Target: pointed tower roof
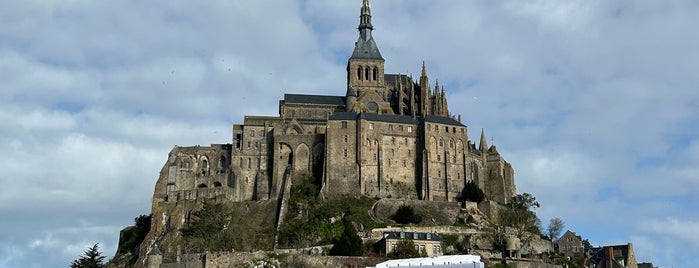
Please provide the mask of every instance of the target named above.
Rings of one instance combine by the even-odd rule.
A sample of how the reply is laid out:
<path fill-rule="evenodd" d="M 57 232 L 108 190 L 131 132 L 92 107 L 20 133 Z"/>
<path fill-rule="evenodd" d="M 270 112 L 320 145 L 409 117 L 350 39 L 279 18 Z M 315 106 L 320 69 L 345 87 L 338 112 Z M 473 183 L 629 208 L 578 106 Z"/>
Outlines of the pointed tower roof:
<path fill-rule="evenodd" d="M 350 59 L 369 59 L 384 60 L 380 53 L 378 48 L 372 36 L 373 26 L 371 22 L 371 5 L 369 0 L 363 0 L 360 15 L 360 23 L 358 27 L 360 34 L 358 41 L 356 42 L 354 51 Z"/>
<path fill-rule="evenodd" d="M 422 70 L 421 75 L 422 77 L 426 77 L 427 76 L 425 62 L 424 60 L 422 63 Z"/>
<path fill-rule="evenodd" d="M 479 150 L 482 152 L 486 152 L 488 150 L 486 138 L 484 133 L 484 129 L 482 127 L 482 131 L 480 141 Z"/>

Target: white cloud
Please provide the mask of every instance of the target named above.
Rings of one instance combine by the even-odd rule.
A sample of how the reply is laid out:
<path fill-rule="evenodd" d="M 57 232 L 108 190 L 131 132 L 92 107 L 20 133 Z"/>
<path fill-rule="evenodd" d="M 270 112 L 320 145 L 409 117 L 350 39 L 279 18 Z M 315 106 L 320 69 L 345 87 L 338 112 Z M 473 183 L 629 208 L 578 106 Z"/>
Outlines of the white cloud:
<path fill-rule="evenodd" d="M 120 227 L 149 210 L 154 181 L 172 146 L 230 142 L 230 125 L 242 121 L 243 114 L 274 115 L 283 92 L 344 94 L 345 62 L 355 40 L 359 1 L 247 1 L 181 3 L 53 1 L 6 1 L 0 3 L 0 23 L 13 26 L 0 28 L 0 127 L 0 183 L 11 186 L 0 188 L 0 212 L 12 219 L 0 224 L 18 226 L 18 232 L 0 234 L 6 242 L 0 244 L 0 267 L 62 266 L 99 240 L 112 255 Z M 687 268 L 698 262 L 680 245 L 695 235 L 696 223 L 690 218 L 699 200 L 697 128 L 699 39 L 694 32 L 696 5 L 692 0 L 652 2 L 524 1 L 385 1 L 373 1 L 375 36 L 390 72 L 419 74 L 421 61 L 426 60 L 430 81 L 446 86 L 451 112 L 460 114 L 476 140 L 481 127 L 515 168 L 518 191 L 533 193 L 542 204 L 538 212 L 543 219 L 561 216 L 572 230 L 597 241 L 634 242 L 647 260 Z M 72 249 L 53 259 L 30 262 L 31 258 L 59 245 Z M 81 230 L 88 230 L 79 240 L 72 237 Z M 629 228 L 628 219 L 639 222 Z"/>

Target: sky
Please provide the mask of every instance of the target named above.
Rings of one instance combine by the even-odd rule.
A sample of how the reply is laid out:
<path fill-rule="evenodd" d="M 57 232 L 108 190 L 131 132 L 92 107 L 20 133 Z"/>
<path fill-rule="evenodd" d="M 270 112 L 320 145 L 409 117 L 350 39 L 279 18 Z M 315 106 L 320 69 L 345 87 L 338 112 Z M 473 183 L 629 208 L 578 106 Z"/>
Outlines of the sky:
<path fill-rule="evenodd" d="M 0 3 L 0 117 L 0 267 L 66 267 L 90 245 L 98 243 L 106 256 L 115 254 L 119 231 L 140 215 L 150 213 L 154 185 L 172 147 L 231 142 L 231 127 L 248 115 L 276 115 L 283 93 L 345 95 L 345 67 L 357 36 L 361 0 L 151 1 L 5 0 Z M 461 115 L 472 140 L 478 140 L 481 130 L 514 167 L 517 191 L 531 193 L 542 205 L 536 212 L 545 225 L 552 216 L 564 219 L 567 228 L 587 239 L 595 246 L 633 243 L 637 260 L 661 267 L 699 267 L 699 37 L 697 33 L 699 2 L 692 0 L 652 1 L 465 0 L 373 0 L 374 37 L 386 62 L 386 72 L 419 75 L 424 60 L 431 80 L 445 87 L 451 113 Z"/>

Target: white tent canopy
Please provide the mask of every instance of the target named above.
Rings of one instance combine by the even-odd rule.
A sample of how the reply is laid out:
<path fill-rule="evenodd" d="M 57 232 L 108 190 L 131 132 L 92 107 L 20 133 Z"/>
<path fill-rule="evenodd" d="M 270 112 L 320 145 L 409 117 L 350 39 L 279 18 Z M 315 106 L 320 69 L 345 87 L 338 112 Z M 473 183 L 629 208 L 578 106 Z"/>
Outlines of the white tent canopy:
<path fill-rule="evenodd" d="M 483 268 L 485 267 L 484 263 L 480 261 L 480 256 L 472 255 L 451 255 L 447 256 L 443 256 L 427 258 L 422 258 L 400 259 L 386 261 L 378 264 L 374 268 L 384 268 L 407 267 L 411 267 L 450 268 Z"/>

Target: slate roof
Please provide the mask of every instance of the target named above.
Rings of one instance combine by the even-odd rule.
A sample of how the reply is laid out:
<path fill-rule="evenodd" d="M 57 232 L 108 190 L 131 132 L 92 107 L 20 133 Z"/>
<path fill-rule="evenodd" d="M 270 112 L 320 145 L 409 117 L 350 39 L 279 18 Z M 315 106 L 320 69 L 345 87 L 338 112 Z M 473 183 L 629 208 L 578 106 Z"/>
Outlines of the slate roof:
<path fill-rule="evenodd" d="M 336 113 L 330 116 L 329 120 L 350 120 L 363 119 L 371 121 L 375 121 L 395 123 L 408 124 L 412 124 L 417 125 L 420 121 L 409 116 L 399 115 L 384 114 L 368 113 L 359 113 L 359 114 L 352 112 L 339 112 L 341 113 Z"/>
<path fill-rule="evenodd" d="M 367 59 L 380 60 L 384 60 L 380 53 L 378 48 L 372 36 L 368 40 L 364 40 L 360 37 L 356 43 L 355 48 L 352 55 L 350 59 Z"/>
<path fill-rule="evenodd" d="M 413 240 L 434 241 L 441 241 L 443 240 L 440 236 L 435 233 L 410 232 L 384 232 L 383 238 L 388 239 L 409 239 Z"/>
<path fill-rule="evenodd" d="M 459 126 L 466 126 L 464 125 L 458 121 L 452 118 L 448 117 L 433 115 L 428 115 L 424 118 L 426 122 L 430 122 L 444 124 Z"/>
<path fill-rule="evenodd" d="M 306 104 L 315 104 L 330 105 L 345 106 L 345 96 L 338 96 L 316 95 L 294 94 L 285 94 L 283 102 L 287 103 Z"/>
<path fill-rule="evenodd" d="M 413 83 L 412 82 L 412 81 L 408 75 L 404 74 L 385 74 L 384 77 L 384 81 L 387 83 L 391 84 L 395 84 L 396 79 L 403 82 L 403 84 Z"/>

